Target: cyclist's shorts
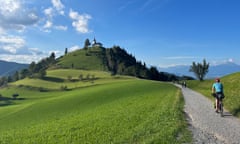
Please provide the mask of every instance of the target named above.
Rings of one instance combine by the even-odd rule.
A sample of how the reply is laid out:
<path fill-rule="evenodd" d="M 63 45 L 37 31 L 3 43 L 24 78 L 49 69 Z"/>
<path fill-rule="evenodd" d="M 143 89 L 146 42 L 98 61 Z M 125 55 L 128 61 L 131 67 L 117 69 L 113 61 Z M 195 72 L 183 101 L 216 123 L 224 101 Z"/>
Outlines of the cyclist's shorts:
<path fill-rule="evenodd" d="M 220 100 L 222 100 L 224 98 L 224 94 L 221 92 L 217 92 L 216 94 L 216 98 Z"/>

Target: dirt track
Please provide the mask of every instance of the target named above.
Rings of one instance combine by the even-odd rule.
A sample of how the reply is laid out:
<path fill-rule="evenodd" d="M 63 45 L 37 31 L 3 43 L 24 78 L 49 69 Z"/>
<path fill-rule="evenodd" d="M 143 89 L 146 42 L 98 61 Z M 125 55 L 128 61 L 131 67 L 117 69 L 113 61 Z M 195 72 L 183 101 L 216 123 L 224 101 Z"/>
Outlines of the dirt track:
<path fill-rule="evenodd" d="M 187 88 L 182 88 L 182 92 L 184 96 L 185 102 L 185 110 L 187 119 L 189 122 L 189 127 L 193 134 L 194 144 L 240 144 L 240 120 L 237 118 L 233 117 L 230 113 L 225 110 L 224 113 L 224 117 L 222 117 L 214 111 L 213 104 L 209 99 L 198 93 Z M 176 85 L 179 87 L 181 86 Z"/>

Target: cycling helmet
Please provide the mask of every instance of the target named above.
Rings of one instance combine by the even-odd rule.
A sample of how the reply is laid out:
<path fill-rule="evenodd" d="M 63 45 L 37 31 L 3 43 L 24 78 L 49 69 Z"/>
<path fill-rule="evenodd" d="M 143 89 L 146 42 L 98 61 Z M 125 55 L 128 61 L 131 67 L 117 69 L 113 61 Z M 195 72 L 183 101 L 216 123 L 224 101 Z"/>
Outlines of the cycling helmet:
<path fill-rule="evenodd" d="M 216 82 L 220 82 L 220 79 L 218 78 L 215 79 Z"/>

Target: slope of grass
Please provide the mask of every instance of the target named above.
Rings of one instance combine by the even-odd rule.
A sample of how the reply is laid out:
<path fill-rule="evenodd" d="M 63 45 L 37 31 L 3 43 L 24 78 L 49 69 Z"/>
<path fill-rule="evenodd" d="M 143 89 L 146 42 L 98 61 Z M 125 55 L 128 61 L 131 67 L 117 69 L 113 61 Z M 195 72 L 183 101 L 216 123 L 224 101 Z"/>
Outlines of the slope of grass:
<path fill-rule="evenodd" d="M 240 73 L 233 73 L 235 74 L 228 75 L 221 78 L 221 82 L 223 83 L 224 87 L 225 98 L 224 101 L 224 107 L 228 109 L 233 115 L 240 117 L 240 84 L 239 86 L 240 80 Z M 194 89 L 194 90 L 198 91 L 208 97 L 213 100 L 214 99 L 211 95 L 211 89 L 213 82 L 214 84 L 214 79 L 212 80 L 207 80 L 202 82 L 196 81 L 189 81 L 188 84 L 189 87 Z"/>
<path fill-rule="evenodd" d="M 17 100 L 11 105 L 0 107 L 0 144 L 39 143 L 58 143 L 123 143 L 182 143 L 191 141 L 190 134 L 186 128 L 186 123 L 182 111 L 184 102 L 181 95 L 180 90 L 171 85 L 157 82 L 134 79 L 115 79 L 111 82 L 74 89 L 70 91 L 59 91 L 41 92 L 28 89 L 24 87 L 10 88 L 0 91 L 3 95 L 7 95 L 17 90 L 25 99 L 21 100 Z"/>
<path fill-rule="evenodd" d="M 11 84 L 11 85 L 20 86 L 25 86 L 37 88 L 40 90 L 46 90 L 44 91 L 55 90 L 60 90 L 63 88 L 61 87 L 66 87 L 68 89 L 72 89 L 76 88 L 89 86 L 106 83 L 111 82 L 113 82 L 113 79 L 117 79 L 120 77 L 118 76 L 111 76 L 111 74 L 107 72 L 97 71 L 75 70 L 77 69 L 58 69 L 54 70 L 48 70 L 47 72 L 47 76 L 43 79 L 25 78 L 27 79 L 20 80 Z M 131 77 L 125 76 L 121 76 L 121 80 L 128 79 L 132 79 Z M 80 76 L 82 77 L 80 81 Z"/>
<path fill-rule="evenodd" d="M 107 70 L 106 66 L 103 61 L 104 59 L 104 52 L 102 48 L 97 47 L 93 47 L 86 50 L 82 49 L 69 53 L 61 58 L 60 59 L 58 65 L 65 68 L 72 68 L 90 70 L 101 70 L 99 71 Z"/>

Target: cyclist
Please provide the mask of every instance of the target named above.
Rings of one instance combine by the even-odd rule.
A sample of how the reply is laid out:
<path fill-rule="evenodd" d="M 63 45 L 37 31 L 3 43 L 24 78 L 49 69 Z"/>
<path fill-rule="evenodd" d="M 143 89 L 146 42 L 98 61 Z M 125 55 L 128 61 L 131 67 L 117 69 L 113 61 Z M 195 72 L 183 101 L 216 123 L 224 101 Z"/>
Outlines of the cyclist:
<path fill-rule="evenodd" d="M 220 99 L 221 101 L 224 97 L 223 88 L 223 84 L 221 83 L 219 78 L 217 78 L 216 77 L 215 82 L 212 86 L 212 94 L 215 98 L 215 105 L 216 111 L 214 112 L 218 112 L 218 104 Z"/>

